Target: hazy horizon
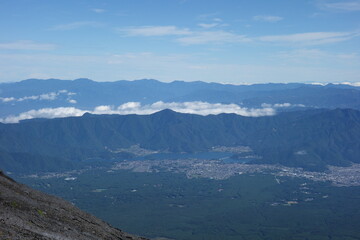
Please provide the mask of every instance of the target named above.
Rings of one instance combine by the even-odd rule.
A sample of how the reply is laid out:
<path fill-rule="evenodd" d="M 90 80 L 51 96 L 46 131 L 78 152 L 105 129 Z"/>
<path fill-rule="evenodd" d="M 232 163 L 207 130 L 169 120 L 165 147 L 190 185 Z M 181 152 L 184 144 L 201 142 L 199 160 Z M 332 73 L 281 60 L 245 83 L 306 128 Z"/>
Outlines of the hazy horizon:
<path fill-rule="evenodd" d="M 269 82 L 265 81 L 261 82 L 242 82 L 234 83 L 230 82 L 214 81 L 209 81 L 195 80 L 191 81 L 183 80 L 179 80 L 177 79 L 169 81 L 160 80 L 152 78 L 132 79 L 118 79 L 110 81 L 102 81 L 97 79 L 93 79 L 84 77 L 72 79 L 48 78 L 30 78 L 11 81 L 0 82 L 0 84 L 5 83 L 14 83 L 32 80 L 48 81 L 55 80 L 66 81 L 87 80 L 99 83 L 107 83 L 123 81 L 133 82 L 134 81 L 156 81 L 162 83 L 186 82 L 190 83 L 193 82 L 214 83 L 218 84 L 229 85 L 241 86 L 263 84 L 301 84 L 320 85 L 324 86 L 329 84 L 342 85 L 347 85 L 356 87 L 360 87 L 360 81 L 356 82 L 342 81 L 344 82 L 318 82 L 314 81 L 282 82 Z"/>

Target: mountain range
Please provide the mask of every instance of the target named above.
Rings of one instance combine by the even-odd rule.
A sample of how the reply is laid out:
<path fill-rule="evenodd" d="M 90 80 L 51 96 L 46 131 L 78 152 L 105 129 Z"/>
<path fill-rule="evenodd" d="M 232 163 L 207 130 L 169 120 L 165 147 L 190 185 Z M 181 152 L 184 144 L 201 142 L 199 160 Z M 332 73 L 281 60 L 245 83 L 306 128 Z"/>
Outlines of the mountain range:
<path fill-rule="evenodd" d="M 233 114 L 224 114 L 204 116 L 178 113 L 171 110 L 165 110 L 149 115 L 95 115 L 87 113 L 80 117 L 75 117 L 51 119 L 36 119 L 23 121 L 15 124 L 0 124 L 0 164 L 5 170 L 13 172 L 49 171 L 63 169 L 71 169 L 81 164 L 87 164 L 93 162 L 105 163 L 112 160 L 132 159 L 135 155 L 122 149 L 137 145 L 144 149 L 163 152 L 188 153 L 208 151 L 218 146 L 234 147 L 241 146 L 250 147 L 255 155 L 260 156 L 250 162 L 255 163 L 278 164 L 294 167 L 301 167 L 308 170 L 323 171 L 328 165 L 347 166 L 353 163 L 359 163 L 360 147 L 360 111 L 352 109 L 318 109 L 314 110 L 284 112 L 274 116 L 258 117 L 246 117 Z"/>
<path fill-rule="evenodd" d="M 143 105 L 155 103 L 161 101 L 167 103 L 178 102 L 191 102 L 198 101 L 210 103 L 235 104 L 244 108 L 253 108 L 274 107 L 279 111 L 290 110 L 298 110 L 312 108 L 347 108 L 360 109 L 360 87 L 341 84 L 318 85 L 299 83 L 275 83 L 244 85 L 237 85 L 201 82 L 189 82 L 177 81 L 166 83 L 148 79 L 132 81 L 98 82 L 87 79 L 66 80 L 50 79 L 45 80 L 35 79 L 29 79 L 18 82 L 0 84 L 0 119 L 12 115 L 17 115 L 28 111 L 46 108 L 71 107 L 83 110 L 92 110 L 99 106 L 117 106 L 130 102 L 137 102 Z"/>

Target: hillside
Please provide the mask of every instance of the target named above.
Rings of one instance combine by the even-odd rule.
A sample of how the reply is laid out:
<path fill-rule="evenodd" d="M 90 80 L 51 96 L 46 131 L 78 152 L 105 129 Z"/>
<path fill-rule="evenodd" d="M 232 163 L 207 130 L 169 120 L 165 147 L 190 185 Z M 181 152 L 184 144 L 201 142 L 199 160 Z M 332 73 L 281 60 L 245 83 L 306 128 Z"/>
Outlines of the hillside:
<path fill-rule="evenodd" d="M 18 183 L 0 172 L 0 239 L 25 240 L 29 239 L 66 240 L 74 239 L 81 240 L 99 239 L 118 240 L 145 240 L 145 238 L 137 237 L 125 233 L 118 229 L 114 228 L 102 221 L 89 214 L 82 211 L 71 204 L 61 199 L 40 192 Z"/>
<path fill-rule="evenodd" d="M 360 148 L 360 112 L 356 110 L 344 109 L 318 110 L 282 113 L 271 117 L 245 117 L 233 114 L 226 114 L 203 116 L 177 113 L 170 110 L 166 110 L 150 115 L 96 115 L 86 114 L 81 117 L 76 117 L 53 119 L 39 119 L 24 121 L 17 124 L 0 124 L 0 143 L 1 165 L 8 171 L 37 171 L 54 169 L 71 169 L 77 164 L 98 161 L 102 162 L 112 160 L 130 159 L 134 156 L 128 152 L 119 150 L 139 144 L 144 149 L 166 152 L 194 152 L 209 151 L 216 146 L 248 146 L 262 158 L 253 162 L 260 163 L 281 164 L 286 166 L 301 167 L 311 170 L 325 170 L 327 165 L 345 166 L 353 162 L 359 162 Z"/>

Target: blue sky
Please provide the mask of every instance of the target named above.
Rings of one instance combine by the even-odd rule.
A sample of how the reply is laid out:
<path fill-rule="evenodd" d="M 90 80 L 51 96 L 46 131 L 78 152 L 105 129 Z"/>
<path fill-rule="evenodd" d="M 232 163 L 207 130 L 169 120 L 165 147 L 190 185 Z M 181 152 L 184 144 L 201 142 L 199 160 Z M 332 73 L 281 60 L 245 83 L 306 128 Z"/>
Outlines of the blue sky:
<path fill-rule="evenodd" d="M 65 79 L 88 78 L 98 81 L 130 80 L 146 78 L 156 79 L 167 82 L 175 80 L 216 82 L 240 84 L 245 83 L 274 82 L 360 82 L 360 0 L 303 0 L 261 0 L 109 0 L 0 0 L 0 82 L 9 82 L 32 78 L 56 78 Z"/>

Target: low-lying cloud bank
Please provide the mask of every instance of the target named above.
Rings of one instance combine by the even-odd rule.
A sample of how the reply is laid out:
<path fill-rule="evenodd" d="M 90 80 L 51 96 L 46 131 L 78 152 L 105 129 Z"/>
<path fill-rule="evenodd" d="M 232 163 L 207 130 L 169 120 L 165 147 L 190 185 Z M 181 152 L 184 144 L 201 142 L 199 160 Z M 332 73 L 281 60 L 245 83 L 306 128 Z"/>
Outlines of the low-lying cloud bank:
<path fill-rule="evenodd" d="M 22 113 L 16 116 L 12 115 L 4 118 L 0 118 L 0 122 L 5 123 L 17 123 L 22 120 L 24 120 L 36 118 L 57 118 L 75 116 L 82 116 L 86 111 L 81 110 L 73 107 L 60 107 L 56 108 L 44 108 L 37 110 L 32 110 L 25 112 Z"/>
<path fill-rule="evenodd" d="M 131 102 L 125 103 L 117 107 L 106 105 L 98 106 L 91 110 L 83 110 L 73 107 L 44 108 L 36 110 L 27 111 L 15 116 L 9 116 L 4 118 L 0 118 L 0 122 L 7 123 L 17 123 L 22 120 L 37 118 L 55 118 L 75 116 L 81 116 L 87 112 L 93 114 L 119 114 L 123 115 L 130 114 L 148 115 L 165 109 L 170 109 L 182 113 L 188 113 L 202 115 L 228 113 L 232 113 L 244 116 L 252 117 L 271 116 L 276 114 L 276 110 L 272 107 L 254 108 L 245 108 L 235 104 L 208 103 L 199 101 L 193 102 L 174 102 L 168 103 L 159 101 L 155 103 L 147 105 L 142 105 L 138 102 Z"/>

